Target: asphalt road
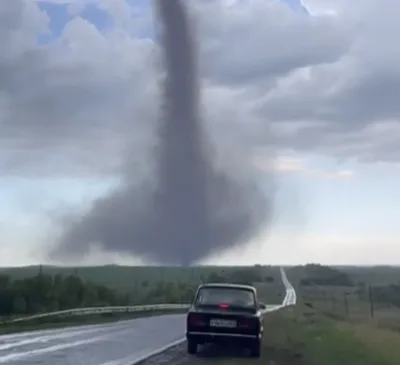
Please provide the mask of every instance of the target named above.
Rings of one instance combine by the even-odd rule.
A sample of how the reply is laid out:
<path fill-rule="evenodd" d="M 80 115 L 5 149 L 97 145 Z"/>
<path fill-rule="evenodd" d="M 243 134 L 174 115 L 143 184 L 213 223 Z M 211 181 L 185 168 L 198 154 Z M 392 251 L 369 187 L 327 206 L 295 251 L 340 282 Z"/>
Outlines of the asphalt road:
<path fill-rule="evenodd" d="M 183 337 L 185 328 L 185 316 L 176 314 L 156 317 L 139 318 L 128 321 L 103 325 L 97 325 L 84 327 L 42 331 L 0 336 L 0 364 L 21 365 L 130 365 L 136 360 L 176 341 Z"/>
<path fill-rule="evenodd" d="M 183 338 L 185 331 L 185 314 L 180 314 L 139 318 L 121 322 L 81 327 L 73 327 L 62 329 L 30 332 L 0 336 L 0 364 L 21 365 L 130 365 L 136 361 Z M 160 355 L 153 356 L 147 360 L 142 362 L 143 365 L 157 364 L 182 365 L 191 364 L 192 359 L 188 358 L 183 350 L 184 344 L 173 347 Z M 295 304 L 296 296 L 294 289 L 288 281 L 285 273 L 282 269 L 282 278 L 288 294 L 283 304 Z M 267 305 L 267 311 L 273 311 L 282 305 Z"/>

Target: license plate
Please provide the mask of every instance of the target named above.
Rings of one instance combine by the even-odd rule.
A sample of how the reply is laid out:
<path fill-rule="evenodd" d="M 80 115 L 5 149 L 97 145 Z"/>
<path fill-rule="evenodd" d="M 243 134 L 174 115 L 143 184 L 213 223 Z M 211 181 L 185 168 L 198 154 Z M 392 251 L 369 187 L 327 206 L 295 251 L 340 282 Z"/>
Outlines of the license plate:
<path fill-rule="evenodd" d="M 216 319 L 211 319 L 210 322 L 210 326 L 213 327 L 222 327 L 233 328 L 237 326 L 237 321 L 235 320 Z"/>

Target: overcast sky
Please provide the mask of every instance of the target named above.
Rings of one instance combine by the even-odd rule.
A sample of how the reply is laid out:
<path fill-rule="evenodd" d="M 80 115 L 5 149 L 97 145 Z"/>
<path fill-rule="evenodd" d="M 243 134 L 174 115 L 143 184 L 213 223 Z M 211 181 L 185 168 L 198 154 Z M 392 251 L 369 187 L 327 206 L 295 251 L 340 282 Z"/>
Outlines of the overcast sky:
<path fill-rule="evenodd" d="M 246 144 L 253 163 L 267 174 L 272 168 L 276 173 L 276 199 L 273 223 L 248 247 L 209 260 L 215 263 L 265 263 L 400 264 L 400 226 L 397 214 L 400 204 L 400 102 L 400 48 L 396 44 L 400 4 L 397 0 L 306 0 L 303 5 L 297 1 L 248 0 L 244 1 L 191 0 L 197 18 L 201 44 L 201 65 L 207 121 L 214 140 L 233 156 L 238 151 L 229 150 L 230 142 L 239 136 Z M 93 200 L 118 184 L 122 164 L 127 155 L 137 163 L 137 177 L 146 170 L 146 152 L 151 140 L 151 126 L 156 116 L 159 67 L 158 48 L 154 41 L 155 28 L 147 0 L 12 0 L 0 2 L 0 237 L 0 265 L 15 265 L 45 262 L 43 251 L 56 237 L 61 222 L 73 212 L 85 209 Z M 94 252 L 79 263 L 135 263 L 136 259 Z"/>

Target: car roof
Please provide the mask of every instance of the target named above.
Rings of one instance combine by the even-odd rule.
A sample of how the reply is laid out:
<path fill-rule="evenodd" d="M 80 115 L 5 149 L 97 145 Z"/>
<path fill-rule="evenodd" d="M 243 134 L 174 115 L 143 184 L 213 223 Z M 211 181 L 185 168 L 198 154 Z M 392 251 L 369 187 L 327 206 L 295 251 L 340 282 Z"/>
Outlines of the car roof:
<path fill-rule="evenodd" d="M 204 288 L 224 288 L 241 289 L 255 291 L 255 289 L 253 286 L 240 284 L 226 283 L 207 283 L 203 284 L 198 287 L 199 289 Z"/>

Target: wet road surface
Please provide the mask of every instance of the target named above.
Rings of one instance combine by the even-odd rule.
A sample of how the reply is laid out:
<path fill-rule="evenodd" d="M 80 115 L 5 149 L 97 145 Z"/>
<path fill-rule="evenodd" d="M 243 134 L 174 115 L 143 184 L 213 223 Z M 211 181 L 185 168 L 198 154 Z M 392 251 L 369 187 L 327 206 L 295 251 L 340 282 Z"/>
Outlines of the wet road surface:
<path fill-rule="evenodd" d="M 169 315 L 141 318 L 109 324 L 70 328 L 66 329 L 50 330 L 0 336 L 0 364 L 21 365 L 130 365 L 137 359 L 183 338 L 185 329 L 185 316 L 181 314 Z"/>

